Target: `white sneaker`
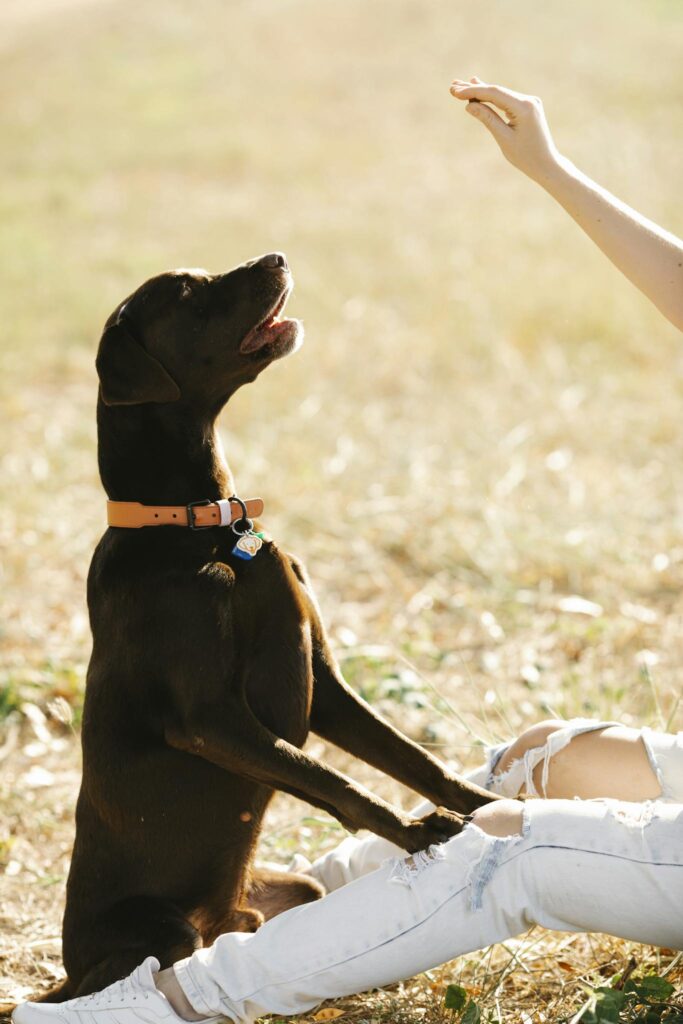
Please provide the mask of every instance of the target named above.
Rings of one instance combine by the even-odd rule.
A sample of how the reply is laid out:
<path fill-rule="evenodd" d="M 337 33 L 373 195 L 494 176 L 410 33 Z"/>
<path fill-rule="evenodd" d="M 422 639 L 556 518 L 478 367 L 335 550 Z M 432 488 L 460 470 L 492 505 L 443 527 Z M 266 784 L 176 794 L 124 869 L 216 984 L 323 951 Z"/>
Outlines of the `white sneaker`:
<path fill-rule="evenodd" d="M 151 955 L 127 977 L 114 983 L 98 993 L 72 999 L 59 1004 L 25 1002 L 14 1009 L 12 1016 L 13 1024 L 177 1024 L 184 1021 L 175 1012 L 167 999 L 155 986 L 153 976 L 160 968 L 159 961 Z M 213 1017 L 206 1020 L 214 1021 L 222 1018 Z"/>

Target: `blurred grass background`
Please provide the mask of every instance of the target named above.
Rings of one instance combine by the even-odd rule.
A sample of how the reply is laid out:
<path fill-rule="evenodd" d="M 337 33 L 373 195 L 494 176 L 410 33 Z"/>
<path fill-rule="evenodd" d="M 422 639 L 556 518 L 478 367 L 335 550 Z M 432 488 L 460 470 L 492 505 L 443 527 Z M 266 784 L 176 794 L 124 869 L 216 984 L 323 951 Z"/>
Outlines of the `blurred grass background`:
<path fill-rule="evenodd" d="M 286 251 L 297 284 L 289 309 L 307 323 L 304 349 L 237 396 L 223 417 L 224 440 L 241 493 L 265 497 L 269 531 L 307 562 L 344 667 L 353 684 L 410 734 L 457 761 L 475 763 L 482 746 L 549 714 L 596 715 L 681 729 L 683 547 L 681 485 L 683 348 L 678 334 L 616 272 L 549 198 L 505 163 L 493 142 L 448 94 L 450 77 L 474 75 L 542 96 L 559 148 L 588 173 L 650 217 L 682 235 L 683 10 L 676 0 L 445 3 L 440 0 L 233 0 L 6 0 L 0 12 L 0 183 L 1 569 L 0 812 L 5 982 L 16 993 L 58 974 L 58 927 L 78 772 L 77 725 L 89 643 L 85 598 L 87 563 L 104 523 L 104 499 L 96 472 L 94 354 L 103 321 L 118 301 L 148 276 L 177 265 L 219 271 L 272 248 Z M 321 848 L 339 833 L 293 800 L 278 799 L 262 844 L 268 857 Z M 313 742 L 313 748 L 392 799 L 411 799 L 388 781 Z M 542 967 L 556 999 L 564 999 L 570 979 Z M 506 1019 L 519 1020 L 519 999 L 502 1006 Z M 595 950 L 572 941 L 590 966 Z M 389 1012 L 408 1013 L 412 995 Z"/>

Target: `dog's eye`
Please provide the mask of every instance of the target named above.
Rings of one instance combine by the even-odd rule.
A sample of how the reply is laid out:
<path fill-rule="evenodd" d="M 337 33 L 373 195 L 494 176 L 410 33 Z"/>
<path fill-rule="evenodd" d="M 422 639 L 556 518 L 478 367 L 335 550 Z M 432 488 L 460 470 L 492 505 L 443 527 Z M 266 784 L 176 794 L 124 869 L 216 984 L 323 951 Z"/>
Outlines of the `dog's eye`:
<path fill-rule="evenodd" d="M 183 281 L 180 293 L 180 299 L 189 299 L 192 295 L 192 289 L 190 285 L 187 281 Z"/>

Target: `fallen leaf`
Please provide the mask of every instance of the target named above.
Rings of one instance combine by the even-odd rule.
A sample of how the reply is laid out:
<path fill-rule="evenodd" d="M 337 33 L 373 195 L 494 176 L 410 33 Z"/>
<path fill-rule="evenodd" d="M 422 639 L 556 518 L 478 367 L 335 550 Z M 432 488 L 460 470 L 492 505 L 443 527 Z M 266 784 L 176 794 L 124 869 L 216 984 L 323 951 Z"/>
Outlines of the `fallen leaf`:
<path fill-rule="evenodd" d="M 595 602 L 589 600 L 578 595 L 571 595 L 560 598 L 557 603 L 557 609 L 562 612 L 585 615 L 591 617 L 598 617 L 603 614 L 603 610 L 602 606 Z"/>
<path fill-rule="evenodd" d="M 630 602 L 622 602 L 619 607 L 620 612 L 622 616 L 638 621 L 645 624 L 653 624 L 657 622 L 658 616 L 656 611 L 648 607 Z"/>
<path fill-rule="evenodd" d="M 31 789 L 47 787 L 51 786 L 55 782 L 55 777 L 52 772 L 37 765 L 32 765 L 28 772 L 23 775 L 22 780 L 23 784 Z"/>
<path fill-rule="evenodd" d="M 47 719 L 43 711 L 35 704 L 31 702 L 23 702 L 20 707 L 21 711 L 30 723 L 36 738 L 43 743 L 49 745 L 51 737 L 46 724 Z"/>

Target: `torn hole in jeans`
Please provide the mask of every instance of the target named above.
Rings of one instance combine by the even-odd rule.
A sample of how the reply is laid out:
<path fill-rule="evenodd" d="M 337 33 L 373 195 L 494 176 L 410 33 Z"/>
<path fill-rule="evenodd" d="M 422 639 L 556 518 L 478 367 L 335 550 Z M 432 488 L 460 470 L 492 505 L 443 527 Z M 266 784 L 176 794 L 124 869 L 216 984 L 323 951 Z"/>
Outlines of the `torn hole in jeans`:
<path fill-rule="evenodd" d="M 522 823 L 520 832 L 502 837 L 490 835 L 474 823 L 468 825 L 467 829 L 476 830 L 483 839 L 480 855 L 471 865 L 467 879 L 470 890 L 470 908 L 474 911 L 481 909 L 484 890 L 493 876 L 500 862 L 504 852 L 520 842 L 528 836 L 530 829 L 530 823 L 526 804 L 522 811 Z"/>
<path fill-rule="evenodd" d="M 658 804 L 654 801 L 646 801 L 642 803 L 638 803 L 610 800 L 604 800 L 610 814 L 618 821 L 631 828 L 638 829 L 647 827 L 656 815 Z"/>
<path fill-rule="evenodd" d="M 656 740 L 660 746 L 663 740 L 667 747 L 672 741 L 672 737 L 668 736 L 664 737 L 647 727 L 642 727 L 640 737 L 646 752 L 650 766 L 656 778 L 660 788 L 660 798 L 668 801 L 677 802 L 669 786 L 665 781 L 661 766 L 658 760 L 653 744 Z"/>
<path fill-rule="evenodd" d="M 393 860 L 393 867 L 389 878 L 389 882 L 410 886 L 421 872 L 436 862 L 444 859 L 444 848 L 440 845 L 433 845 L 425 850 L 418 851 L 404 858 L 397 858 Z"/>
<path fill-rule="evenodd" d="M 576 737 L 588 732 L 599 731 L 619 723 L 578 718 L 567 721 L 564 726 L 550 733 L 543 744 L 526 750 L 523 755 L 510 763 L 504 771 L 496 772 L 497 767 L 510 745 L 489 750 L 490 762 L 490 772 L 487 788 L 503 796 L 515 797 L 522 792 L 534 797 L 547 797 L 547 790 L 551 760 Z M 534 780 L 534 771 L 541 763 L 540 793 L 536 787 Z"/>

